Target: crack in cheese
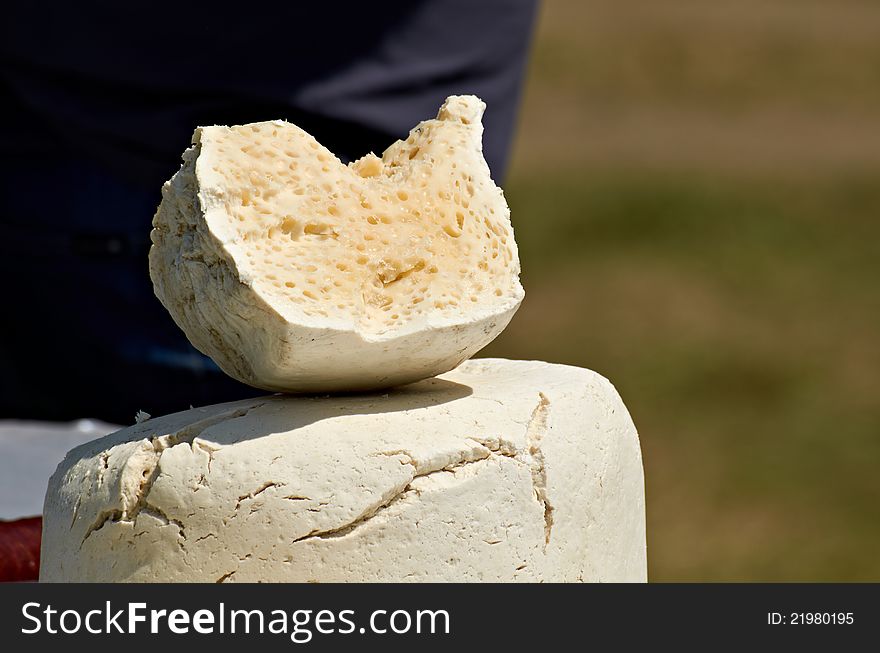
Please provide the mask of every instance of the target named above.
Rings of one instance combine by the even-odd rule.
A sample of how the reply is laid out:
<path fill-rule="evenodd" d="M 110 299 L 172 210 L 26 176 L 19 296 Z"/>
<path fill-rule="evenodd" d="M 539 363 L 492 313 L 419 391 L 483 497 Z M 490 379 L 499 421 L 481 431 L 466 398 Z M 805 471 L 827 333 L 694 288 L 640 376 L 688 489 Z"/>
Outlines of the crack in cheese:
<path fill-rule="evenodd" d="M 490 342 L 504 329 L 523 298 L 518 255 L 503 191 L 493 183 L 481 150 L 483 102 L 472 96 L 450 96 L 434 119 L 422 123 L 378 157 L 371 153 L 347 166 L 303 130 L 280 120 L 233 127 L 203 127 L 196 130 L 193 147 L 185 153 L 182 169 L 163 187 L 163 199 L 153 223 L 150 269 L 156 294 L 192 342 L 234 378 L 264 389 L 297 392 L 371 389 L 415 381 L 450 370 Z"/>

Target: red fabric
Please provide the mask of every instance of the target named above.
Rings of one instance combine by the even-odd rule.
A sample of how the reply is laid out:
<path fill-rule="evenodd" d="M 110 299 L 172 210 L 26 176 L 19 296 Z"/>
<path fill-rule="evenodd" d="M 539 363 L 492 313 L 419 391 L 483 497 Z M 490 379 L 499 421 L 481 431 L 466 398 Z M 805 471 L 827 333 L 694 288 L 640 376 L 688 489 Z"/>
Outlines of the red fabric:
<path fill-rule="evenodd" d="M 42 517 L 32 517 L 11 521 L 0 521 L 0 582 L 25 581 L 38 581 L 42 522 Z"/>

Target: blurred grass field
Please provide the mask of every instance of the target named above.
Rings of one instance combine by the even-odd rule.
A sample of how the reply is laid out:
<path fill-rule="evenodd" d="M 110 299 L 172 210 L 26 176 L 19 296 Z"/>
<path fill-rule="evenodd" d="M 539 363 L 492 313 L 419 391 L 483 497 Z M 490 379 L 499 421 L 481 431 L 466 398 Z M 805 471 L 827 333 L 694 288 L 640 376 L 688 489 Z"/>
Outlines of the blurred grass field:
<path fill-rule="evenodd" d="M 621 392 L 641 434 L 646 473 L 650 580 L 880 580 L 880 175 L 880 4 L 864 0 L 743 0 L 739 2 L 598 0 L 545 0 L 541 12 L 507 192 L 520 248 L 527 299 L 508 330 L 480 355 L 536 358 L 590 367 L 610 378 Z"/>

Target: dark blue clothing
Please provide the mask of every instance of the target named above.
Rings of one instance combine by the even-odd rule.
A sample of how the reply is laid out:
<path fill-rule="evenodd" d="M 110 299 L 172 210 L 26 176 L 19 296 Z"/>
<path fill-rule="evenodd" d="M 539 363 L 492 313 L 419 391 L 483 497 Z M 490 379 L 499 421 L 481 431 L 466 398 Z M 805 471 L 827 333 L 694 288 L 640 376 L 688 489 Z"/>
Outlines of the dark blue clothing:
<path fill-rule="evenodd" d="M 150 221 L 160 198 L 160 185 L 174 173 L 196 125 L 236 124 L 282 117 L 304 128 L 345 161 L 383 150 L 420 120 L 433 116 L 446 95 L 474 92 L 488 103 L 484 150 L 496 181 L 503 177 L 536 0 L 415 0 L 405 2 L 244 4 L 229 12 L 216 4 L 184 3 L 164 8 L 158 3 L 60 3 L 49 10 L 37 3 L 8 2 L 0 33 L 3 121 L 0 142 L 0 266 L 6 303 L 0 323 L 0 417 L 74 418 L 86 415 L 130 423 L 138 408 L 157 414 L 255 393 L 218 372 L 213 363 L 192 348 L 153 295 L 147 269 Z"/>

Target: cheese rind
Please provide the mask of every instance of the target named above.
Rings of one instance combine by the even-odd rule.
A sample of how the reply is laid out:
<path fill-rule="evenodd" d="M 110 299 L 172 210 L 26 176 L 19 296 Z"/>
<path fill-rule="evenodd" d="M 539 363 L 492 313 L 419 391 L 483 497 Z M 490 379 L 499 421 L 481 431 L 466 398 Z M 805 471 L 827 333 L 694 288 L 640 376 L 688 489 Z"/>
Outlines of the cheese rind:
<path fill-rule="evenodd" d="M 644 487 L 638 436 L 626 409 L 610 382 L 590 370 L 537 362 L 485 359 L 468 361 L 454 371 L 383 394 L 328 397 L 267 397 L 201 408 L 143 422 L 71 451 L 51 478 L 45 504 L 41 581 L 284 581 L 288 582 L 521 581 L 644 581 L 646 577 Z"/>
<path fill-rule="evenodd" d="M 472 96 L 453 96 L 446 101 L 436 119 L 425 121 L 379 156 L 368 155 L 347 167 L 300 128 L 280 120 L 233 127 L 203 127 L 196 130 L 193 147 L 185 153 L 182 169 L 163 187 L 163 198 L 153 222 L 150 272 L 156 294 L 192 343 L 230 375 L 250 385 L 274 391 L 299 392 L 368 390 L 407 383 L 450 370 L 485 346 L 503 330 L 523 299 L 518 254 L 503 193 L 492 181 L 481 146 L 483 102 Z"/>

